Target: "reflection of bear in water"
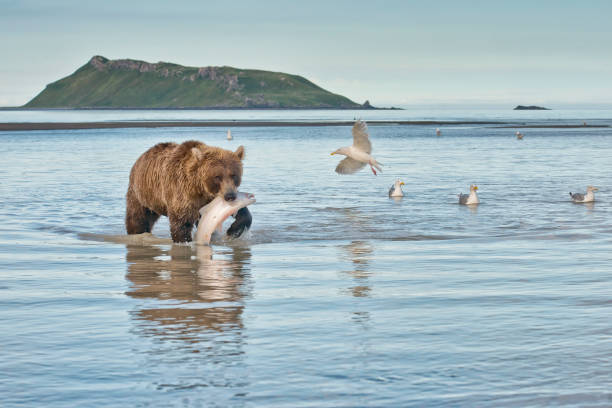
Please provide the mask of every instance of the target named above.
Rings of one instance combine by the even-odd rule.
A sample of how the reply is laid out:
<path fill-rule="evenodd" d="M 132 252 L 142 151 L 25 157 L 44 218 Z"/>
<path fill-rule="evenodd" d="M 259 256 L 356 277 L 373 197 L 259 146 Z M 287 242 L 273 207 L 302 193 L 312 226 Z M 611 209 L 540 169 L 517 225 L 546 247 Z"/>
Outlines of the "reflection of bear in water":
<path fill-rule="evenodd" d="M 170 307 L 164 306 L 139 308 L 136 313 L 137 320 L 156 323 L 141 326 L 145 335 L 155 334 L 166 338 L 196 341 L 198 336 L 207 331 L 242 331 L 243 298 L 247 295 L 248 285 L 243 267 L 250 256 L 249 248 L 233 247 L 230 261 L 211 259 L 211 247 L 199 246 L 196 259 L 192 259 L 194 254 L 193 249 L 188 246 L 172 246 L 169 251 L 155 246 L 127 246 L 127 255 L 128 269 L 126 277 L 131 283 L 131 289 L 125 293 L 132 298 L 155 299 L 162 301 L 178 301 L 182 304 L 223 302 L 223 306 L 201 307 Z"/>
<path fill-rule="evenodd" d="M 174 242 L 188 242 L 192 240 L 192 229 L 199 219 L 199 209 L 218 196 L 228 201 L 234 200 L 242 177 L 242 163 L 245 149 L 241 146 L 234 152 L 220 148 L 208 146 L 198 141 L 188 141 L 181 144 L 171 143 L 161 143 L 154 146 L 141 155 L 132 167 L 126 199 L 126 228 L 128 234 L 138 234 L 152 231 L 154 224 L 161 215 L 168 216 L 170 224 L 171 235 Z M 248 210 L 243 208 L 229 231 L 232 236 L 240 235 L 246 228 L 250 227 L 251 218 Z"/>

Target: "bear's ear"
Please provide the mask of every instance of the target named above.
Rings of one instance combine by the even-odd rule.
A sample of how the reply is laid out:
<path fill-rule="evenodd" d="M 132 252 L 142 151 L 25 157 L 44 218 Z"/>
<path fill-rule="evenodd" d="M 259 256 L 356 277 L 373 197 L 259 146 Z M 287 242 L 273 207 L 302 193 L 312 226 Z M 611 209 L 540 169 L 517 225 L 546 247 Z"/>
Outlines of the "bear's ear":
<path fill-rule="evenodd" d="M 191 150 L 193 156 L 198 160 L 199 160 L 203 157 L 203 153 L 202 152 L 199 148 L 195 147 L 194 146 Z"/>
<path fill-rule="evenodd" d="M 235 156 L 236 154 L 240 160 L 244 160 L 243 159 L 245 155 L 245 150 L 243 146 L 242 145 L 237 148 L 238 149 L 234 152 Z"/>

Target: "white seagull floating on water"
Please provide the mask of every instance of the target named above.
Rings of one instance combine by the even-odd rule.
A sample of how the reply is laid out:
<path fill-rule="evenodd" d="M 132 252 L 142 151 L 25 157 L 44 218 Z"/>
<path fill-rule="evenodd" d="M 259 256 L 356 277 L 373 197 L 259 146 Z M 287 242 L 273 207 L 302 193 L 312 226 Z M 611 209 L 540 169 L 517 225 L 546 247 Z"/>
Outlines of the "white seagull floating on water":
<path fill-rule="evenodd" d="M 228 128 L 227 135 L 227 140 L 232 140 L 233 138 L 231 132 L 230 128 L 229 130 Z"/>
<path fill-rule="evenodd" d="M 479 188 L 474 184 L 470 185 L 470 193 L 468 194 L 460 194 L 458 195 L 459 199 L 459 204 L 470 205 L 475 204 L 479 204 L 480 201 L 476 192 Z"/>
<path fill-rule="evenodd" d="M 573 202 L 578 203 L 586 203 L 593 202 L 595 201 L 594 194 L 595 191 L 598 191 L 598 187 L 588 186 L 587 185 L 587 190 L 586 194 L 576 193 L 569 193 Z"/>
<path fill-rule="evenodd" d="M 389 197 L 403 197 L 404 195 L 401 186 L 405 184 L 406 183 L 402 182 L 398 179 L 397 179 L 394 184 L 389 190 Z"/>
<path fill-rule="evenodd" d="M 517 139 L 522 140 L 524 135 L 519 131 L 516 132 Z"/>
<path fill-rule="evenodd" d="M 341 160 L 335 170 L 338 174 L 352 174 L 362 169 L 367 164 L 369 164 L 374 175 L 377 175 L 376 170 L 382 172 L 381 163 L 377 162 L 375 158 L 370 155 L 372 150 L 371 143 L 369 139 L 367 124 L 359 119 L 354 125 L 352 129 L 353 139 L 353 146 L 342 147 L 331 153 L 331 155 L 339 154 L 347 156 L 345 159 Z"/>

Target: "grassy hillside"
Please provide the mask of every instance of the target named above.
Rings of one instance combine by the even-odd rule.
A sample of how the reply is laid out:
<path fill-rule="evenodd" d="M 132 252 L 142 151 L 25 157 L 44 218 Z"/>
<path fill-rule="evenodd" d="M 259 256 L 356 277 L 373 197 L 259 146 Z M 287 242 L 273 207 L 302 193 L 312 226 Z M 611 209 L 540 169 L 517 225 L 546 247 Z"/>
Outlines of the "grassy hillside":
<path fill-rule="evenodd" d="M 31 108 L 87 108 L 91 107 L 110 108 L 183 108 L 187 107 L 216 108 L 356 108 L 364 107 L 345 97 L 328 92 L 300 76 L 268 71 L 239 69 L 228 67 L 186 67 L 175 64 L 160 62 L 155 64 L 134 60 L 109 60 L 100 56 L 94 56 L 90 61 L 71 75 L 48 85 L 43 91 L 24 106 Z"/>

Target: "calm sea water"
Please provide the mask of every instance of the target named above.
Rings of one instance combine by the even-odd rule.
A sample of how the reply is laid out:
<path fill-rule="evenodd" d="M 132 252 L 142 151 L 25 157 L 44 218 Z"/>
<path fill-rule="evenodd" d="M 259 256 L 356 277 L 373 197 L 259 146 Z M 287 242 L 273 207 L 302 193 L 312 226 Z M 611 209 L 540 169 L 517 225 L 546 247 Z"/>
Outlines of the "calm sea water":
<path fill-rule="evenodd" d="M 515 139 L 513 129 L 447 125 L 439 138 L 429 126 L 371 126 L 374 156 L 385 165 L 383 174 L 376 177 L 367 169 L 353 176 L 339 176 L 333 171 L 338 159 L 328 153 L 351 141 L 350 127 L 232 128 L 233 142 L 225 141 L 226 128 L 105 129 L 101 130 L 0 132 L 0 406 L 242 407 L 551 406 L 608 407 L 612 405 L 612 128 L 525 129 L 522 142 Z M 232 149 L 243 143 L 247 152 L 242 190 L 254 193 L 259 201 L 250 207 L 254 220 L 249 238 L 202 248 L 167 243 L 168 223 L 162 218 L 153 233 L 164 240 L 155 244 L 128 242 L 123 234 L 124 197 L 131 165 L 149 146 L 161 142 L 194 139 Z M 588 183 L 601 187 L 594 205 L 571 204 L 568 191 L 584 191 Z M 470 182 L 479 185 L 481 204 L 476 209 L 456 205 L 456 193 L 467 192 Z M 404 180 L 406 197 L 395 202 L 386 193 L 396 178 Z M 585 118 L 567 114 L 558 120 L 577 121 Z M 438 119 L 459 117 L 459 113 L 434 116 Z M 346 119 L 343 112 L 330 119 Z M 597 115 L 605 123 L 611 116 Z"/>

